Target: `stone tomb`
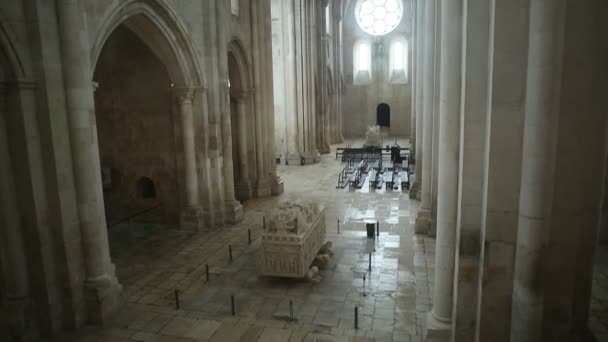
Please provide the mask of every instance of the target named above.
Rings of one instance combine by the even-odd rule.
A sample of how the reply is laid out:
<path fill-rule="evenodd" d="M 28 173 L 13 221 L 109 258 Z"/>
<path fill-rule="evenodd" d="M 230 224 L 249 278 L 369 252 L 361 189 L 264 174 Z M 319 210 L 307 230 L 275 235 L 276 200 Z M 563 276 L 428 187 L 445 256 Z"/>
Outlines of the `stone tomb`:
<path fill-rule="evenodd" d="M 268 276 L 299 278 L 304 278 L 318 252 L 323 244 L 326 236 L 325 208 L 316 203 L 287 202 L 282 204 L 277 208 L 271 210 L 268 216 L 268 222 L 262 234 L 262 274 Z"/>

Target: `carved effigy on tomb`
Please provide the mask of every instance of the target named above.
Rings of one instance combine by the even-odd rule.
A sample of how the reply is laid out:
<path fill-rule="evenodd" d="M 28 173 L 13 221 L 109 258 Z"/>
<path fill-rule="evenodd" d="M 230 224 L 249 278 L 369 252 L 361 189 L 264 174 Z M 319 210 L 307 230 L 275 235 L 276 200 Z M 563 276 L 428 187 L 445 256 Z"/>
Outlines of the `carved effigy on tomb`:
<path fill-rule="evenodd" d="M 373 125 L 368 127 L 366 132 L 365 135 L 365 140 L 364 147 L 371 147 L 382 148 L 383 141 L 380 129 L 380 126 L 376 125 Z"/>
<path fill-rule="evenodd" d="M 262 234 L 262 247 L 263 251 L 262 270 L 262 275 L 284 277 L 301 278 L 306 277 L 310 267 L 325 241 L 326 232 L 325 219 L 325 209 L 317 203 L 309 202 L 286 202 L 268 212 L 266 226 Z"/>

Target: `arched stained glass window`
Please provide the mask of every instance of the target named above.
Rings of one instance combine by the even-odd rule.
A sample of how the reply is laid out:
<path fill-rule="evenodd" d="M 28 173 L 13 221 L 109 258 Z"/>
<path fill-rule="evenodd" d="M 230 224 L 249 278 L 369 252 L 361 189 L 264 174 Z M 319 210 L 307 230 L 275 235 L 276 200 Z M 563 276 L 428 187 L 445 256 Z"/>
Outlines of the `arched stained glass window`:
<path fill-rule="evenodd" d="M 364 42 L 359 45 L 358 57 L 359 55 L 358 62 L 358 70 L 363 71 L 369 71 L 371 66 L 371 49 L 369 43 L 365 42 Z"/>
<path fill-rule="evenodd" d="M 408 44 L 407 40 L 403 37 L 396 37 L 391 43 L 390 47 L 389 64 L 389 79 L 391 83 L 407 83 L 408 75 Z"/>
<path fill-rule="evenodd" d="M 372 63 L 372 52 L 371 43 L 368 41 L 363 39 L 356 42 L 353 48 L 353 84 L 366 84 L 371 81 Z"/>
<path fill-rule="evenodd" d="M 403 46 L 402 42 L 398 41 L 393 44 L 392 50 L 393 70 L 403 70 L 404 66 L 404 60 L 403 56 L 404 56 Z"/>

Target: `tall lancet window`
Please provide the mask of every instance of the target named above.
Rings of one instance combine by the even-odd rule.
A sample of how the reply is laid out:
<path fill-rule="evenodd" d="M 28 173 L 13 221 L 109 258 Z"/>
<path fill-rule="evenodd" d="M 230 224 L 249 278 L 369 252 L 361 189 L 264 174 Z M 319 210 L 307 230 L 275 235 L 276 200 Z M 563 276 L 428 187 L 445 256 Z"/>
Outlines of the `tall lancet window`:
<path fill-rule="evenodd" d="M 393 40 L 390 46 L 389 65 L 389 78 L 392 83 L 407 83 L 408 79 L 408 46 L 407 41 L 403 38 L 397 38 Z"/>
<path fill-rule="evenodd" d="M 239 0 L 231 0 L 231 10 L 232 14 L 238 16 L 239 14 Z"/>
<path fill-rule="evenodd" d="M 329 35 L 331 35 L 332 31 L 331 8 L 331 3 L 328 3 L 328 4 L 325 9 L 325 17 L 326 33 Z"/>
<path fill-rule="evenodd" d="M 368 84 L 371 80 L 371 62 L 372 58 L 371 53 L 371 43 L 365 40 L 361 40 L 355 43 L 353 54 L 353 84 Z"/>

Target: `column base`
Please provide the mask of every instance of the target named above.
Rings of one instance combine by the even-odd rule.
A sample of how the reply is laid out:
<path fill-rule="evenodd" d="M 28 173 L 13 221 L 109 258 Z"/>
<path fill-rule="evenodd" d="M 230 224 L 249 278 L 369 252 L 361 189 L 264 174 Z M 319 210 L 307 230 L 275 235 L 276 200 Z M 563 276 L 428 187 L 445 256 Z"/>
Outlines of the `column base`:
<path fill-rule="evenodd" d="M 320 162 L 320 155 L 318 151 L 315 151 L 311 153 L 298 154 L 300 153 L 294 154 L 289 154 L 287 157 L 287 165 L 308 165 L 318 163 Z"/>
<path fill-rule="evenodd" d="M 431 213 L 429 209 L 420 208 L 418 211 L 416 218 L 415 225 L 415 233 L 418 234 L 429 234 L 433 219 L 432 221 Z"/>
<path fill-rule="evenodd" d="M 236 198 L 240 201 L 245 201 L 250 199 L 253 198 L 253 191 L 251 183 L 249 180 L 240 180 L 236 182 L 235 187 L 235 194 Z"/>
<path fill-rule="evenodd" d="M 3 309 L 0 313 L 0 318 L 3 319 L 3 324 L 0 324 L 0 329 L 5 328 L 12 338 L 16 341 L 32 340 L 35 334 L 30 327 L 30 317 L 28 317 L 28 313 L 29 299 L 26 297 L 16 297 L 12 298 L 8 297 L 4 303 Z"/>
<path fill-rule="evenodd" d="M 321 146 L 319 148 L 319 152 L 322 154 L 329 154 L 331 151 L 329 144 L 321 144 Z"/>
<path fill-rule="evenodd" d="M 180 216 L 180 228 L 186 230 L 200 231 L 204 228 L 205 224 L 205 220 L 203 212 L 200 207 L 190 207 L 183 210 Z"/>
<path fill-rule="evenodd" d="M 95 279 L 85 281 L 85 298 L 87 314 L 87 323 L 103 326 L 114 311 L 121 305 L 122 301 L 121 297 L 122 287 L 118 282 L 114 275 L 105 275 Z"/>
<path fill-rule="evenodd" d="M 240 202 L 236 201 L 228 201 L 225 205 L 225 217 L 228 222 L 228 223 L 233 224 L 240 222 L 243 218 L 243 208 Z"/>
<path fill-rule="evenodd" d="M 276 196 L 282 194 L 284 191 L 284 184 L 283 180 L 279 177 L 277 176 L 271 185 L 271 192 L 273 196 Z"/>
<path fill-rule="evenodd" d="M 304 153 L 302 157 L 304 160 L 304 164 L 302 165 L 308 165 L 318 163 L 320 162 L 320 155 L 319 151 L 315 149 L 314 151 L 310 152 Z"/>
<path fill-rule="evenodd" d="M 424 342 L 446 342 L 450 341 L 451 331 L 451 321 L 438 318 L 434 316 L 432 312 L 428 312 L 426 319 L 426 323 L 424 327 Z"/>
<path fill-rule="evenodd" d="M 437 224 L 436 220 L 431 220 L 430 226 L 429 227 L 428 236 L 431 237 L 436 237 L 437 233 Z"/>
<path fill-rule="evenodd" d="M 270 197 L 272 194 L 272 182 L 269 178 L 266 178 L 258 180 L 253 190 L 253 196 L 256 198 Z"/>
<path fill-rule="evenodd" d="M 412 199 L 420 200 L 421 198 L 421 189 L 420 182 L 419 182 L 415 180 L 412 184 L 409 191 L 409 198 Z"/>

